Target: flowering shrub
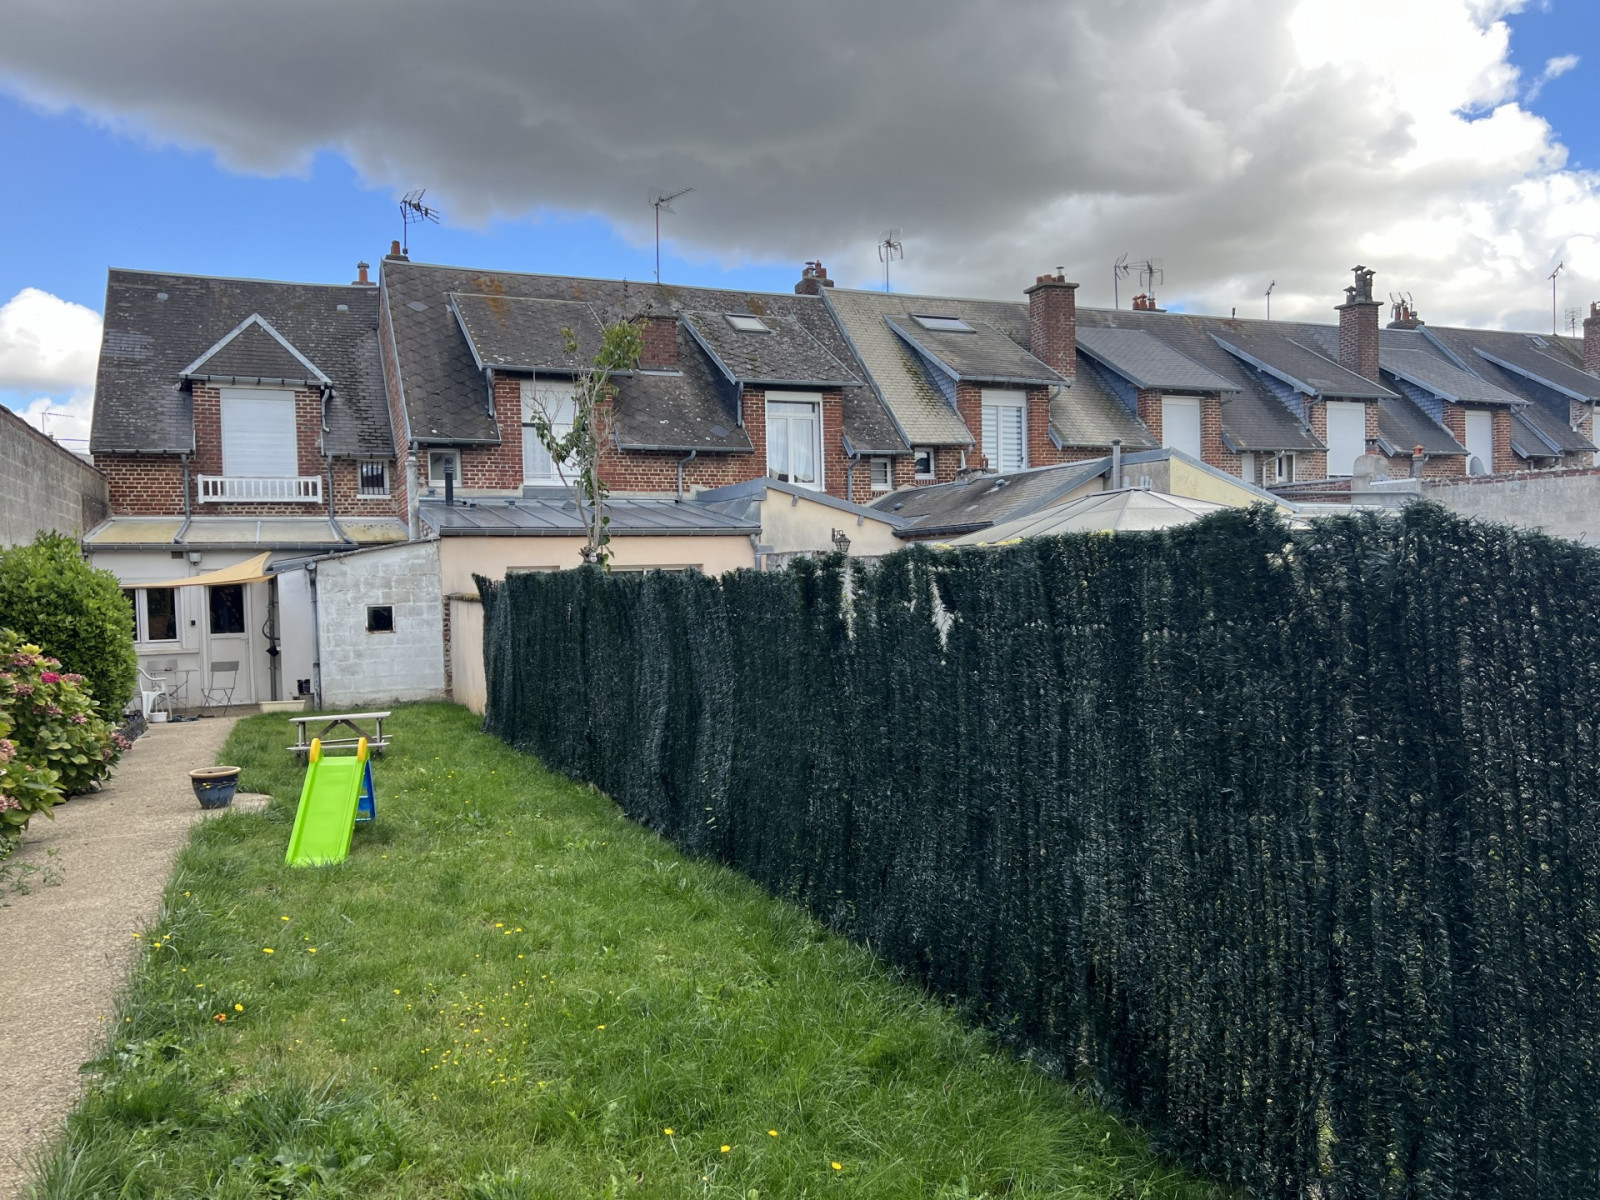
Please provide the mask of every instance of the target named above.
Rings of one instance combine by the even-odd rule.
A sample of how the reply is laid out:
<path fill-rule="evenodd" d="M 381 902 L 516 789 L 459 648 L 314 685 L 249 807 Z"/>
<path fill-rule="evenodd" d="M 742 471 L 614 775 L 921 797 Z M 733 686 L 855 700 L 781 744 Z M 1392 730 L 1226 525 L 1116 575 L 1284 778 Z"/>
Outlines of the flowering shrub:
<path fill-rule="evenodd" d="M 0 857 L 14 845 L 34 812 L 48 813 L 64 796 L 84 792 L 106 777 L 128 742 L 98 714 L 79 674 L 59 671 L 60 663 L 8 630 L 0 629 Z"/>

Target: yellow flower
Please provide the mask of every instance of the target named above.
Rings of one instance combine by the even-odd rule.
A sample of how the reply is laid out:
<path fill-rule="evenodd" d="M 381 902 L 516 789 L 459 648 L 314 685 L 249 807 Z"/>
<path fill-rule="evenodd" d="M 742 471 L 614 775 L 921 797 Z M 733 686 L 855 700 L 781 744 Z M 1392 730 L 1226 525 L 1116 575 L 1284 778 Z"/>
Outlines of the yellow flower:
<path fill-rule="evenodd" d="M 769 1136 L 775 1138 L 779 1136 L 778 1131 L 774 1129 L 768 1129 Z"/>
<path fill-rule="evenodd" d="M 291 920 L 290 916 L 285 915 L 280 918 L 282 922 L 287 922 Z"/>
<path fill-rule="evenodd" d="M 240 1003 L 236 1003 L 233 1007 L 236 1012 L 244 1012 L 244 1006 Z"/>
<path fill-rule="evenodd" d="M 607 1025 L 601 1024 L 596 1026 L 596 1030 L 605 1030 Z"/>
<path fill-rule="evenodd" d="M 720 1152 L 725 1154 L 731 1152 L 731 1146 L 726 1144 L 725 1144 L 720 1147 Z"/>
<path fill-rule="evenodd" d="M 830 1164 L 832 1169 L 836 1171 L 842 1170 L 842 1166 L 840 1162 L 835 1161 Z"/>
<path fill-rule="evenodd" d="M 263 948 L 263 953 L 270 955 L 276 952 L 271 948 Z"/>
<path fill-rule="evenodd" d="M 670 1127 L 664 1127 L 664 1134 L 670 1137 L 674 1135 L 674 1130 Z"/>

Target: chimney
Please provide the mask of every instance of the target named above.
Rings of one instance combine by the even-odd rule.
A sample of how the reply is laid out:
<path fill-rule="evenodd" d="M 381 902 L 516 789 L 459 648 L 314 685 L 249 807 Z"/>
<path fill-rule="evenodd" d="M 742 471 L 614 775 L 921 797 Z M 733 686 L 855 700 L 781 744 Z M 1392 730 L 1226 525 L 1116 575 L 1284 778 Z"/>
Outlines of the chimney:
<path fill-rule="evenodd" d="M 403 253 L 401 249 L 401 244 L 399 240 L 392 240 L 389 253 L 385 256 L 387 260 L 404 261 L 408 262 L 409 258 L 407 254 Z"/>
<path fill-rule="evenodd" d="M 368 273 L 371 265 L 363 260 L 357 263 L 358 276 L 357 280 L 353 281 L 353 285 L 362 286 L 377 286 L 374 282 L 369 279 Z"/>
<path fill-rule="evenodd" d="M 1413 330 L 1422 326 L 1424 322 L 1415 309 L 1409 295 L 1392 297 L 1391 320 L 1388 324 L 1387 328 Z"/>
<path fill-rule="evenodd" d="M 1423 477 L 1426 459 L 1424 448 L 1421 444 L 1417 444 L 1414 448 L 1412 457 L 1410 474 L 1414 479 Z"/>
<path fill-rule="evenodd" d="M 1373 270 L 1359 265 L 1353 268 L 1354 284 L 1346 289 L 1347 302 L 1336 307 L 1340 315 L 1338 360 L 1341 366 L 1375 383 L 1379 383 L 1379 310 L 1381 305 L 1372 295 Z"/>
<path fill-rule="evenodd" d="M 804 264 L 801 280 L 794 286 L 795 294 L 820 295 L 823 288 L 832 288 L 835 282 L 828 278 L 826 270 L 820 260 L 808 261 Z"/>
<path fill-rule="evenodd" d="M 643 346 L 639 360 L 639 367 L 647 369 L 676 369 L 678 365 L 678 320 L 676 314 L 649 312 L 642 317 L 642 329 Z"/>
<path fill-rule="evenodd" d="M 1025 290 L 1029 298 L 1030 320 L 1030 352 L 1064 377 L 1074 380 L 1076 373 L 1076 323 L 1075 292 L 1078 284 L 1067 282 L 1062 274 L 1038 276 L 1035 285 Z"/>
<path fill-rule="evenodd" d="M 1582 357 L 1584 368 L 1591 372 L 1600 374 L 1600 303 L 1591 302 L 1590 313 L 1583 323 Z"/>

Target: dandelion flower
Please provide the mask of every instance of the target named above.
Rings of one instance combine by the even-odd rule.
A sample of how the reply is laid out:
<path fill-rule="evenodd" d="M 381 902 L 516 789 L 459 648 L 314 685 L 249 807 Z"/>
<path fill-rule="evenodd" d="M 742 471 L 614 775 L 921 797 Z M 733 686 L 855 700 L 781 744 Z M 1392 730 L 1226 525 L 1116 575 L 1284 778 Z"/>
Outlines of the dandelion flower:
<path fill-rule="evenodd" d="M 285 915 L 280 918 L 282 922 L 287 922 L 291 920 L 290 916 Z"/>
<path fill-rule="evenodd" d="M 669 1137 L 674 1135 L 674 1129 L 671 1127 L 664 1127 L 664 1134 Z"/>
<path fill-rule="evenodd" d="M 776 1138 L 780 1135 L 776 1129 L 769 1129 L 768 1133 L 770 1137 Z"/>
<path fill-rule="evenodd" d="M 832 1169 L 836 1171 L 841 1171 L 842 1167 L 841 1163 L 834 1161 L 830 1163 Z"/>
<path fill-rule="evenodd" d="M 241 1003 L 237 1003 L 232 1007 L 234 1007 L 234 1011 L 243 1013 L 244 1007 Z"/>
<path fill-rule="evenodd" d="M 603 1030 L 607 1029 L 605 1024 L 601 1024 L 596 1026 L 596 1030 Z"/>
<path fill-rule="evenodd" d="M 317 953 L 317 948 L 313 947 L 309 947 L 307 951 L 309 954 L 313 954 Z"/>
<path fill-rule="evenodd" d="M 263 948 L 263 954 L 271 955 L 275 953 L 274 949 L 270 948 Z"/>
<path fill-rule="evenodd" d="M 727 1144 L 723 1144 L 720 1148 L 721 1153 L 728 1154 L 731 1150 L 731 1146 Z"/>

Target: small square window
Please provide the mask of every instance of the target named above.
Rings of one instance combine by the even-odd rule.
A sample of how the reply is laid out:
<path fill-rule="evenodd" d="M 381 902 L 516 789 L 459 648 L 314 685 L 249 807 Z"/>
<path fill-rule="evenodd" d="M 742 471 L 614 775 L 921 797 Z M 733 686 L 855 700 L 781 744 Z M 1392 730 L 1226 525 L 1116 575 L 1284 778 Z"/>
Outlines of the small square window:
<path fill-rule="evenodd" d="M 913 314 L 913 318 L 928 331 L 958 333 L 975 333 L 973 327 L 959 317 L 952 316 Z"/>
<path fill-rule="evenodd" d="M 367 607 L 366 631 L 370 633 L 390 633 L 394 632 L 393 606 L 385 605 Z"/>
<path fill-rule="evenodd" d="M 893 464 L 890 458 L 876 458 L 871 460 L 871 486 L 873 491 L 878 492 L 893 490 Z"/>
<path fill-rule="evenodd" d="M 459 451 L 451 450 L 431 450 L 428 455 L 428 482 L 430 487 L 442 489 L 445 485 L 445 473 L 448 469 L 453 476 L 455 487 L 461 484 Z"/>
<path fill-rule="evenodd" d="M 387 463 L 383 460 L 361 460 L 358 464 L 358 495 L 365 497 L 387 497 L 389 493 Z"/>
<path fill-rule="evenodd" d="M 930 447 L 922 447 L 913 449 L 914 471 L 915 477 L 920 480 L 926 480 L 935 478 L 935 450 Z"/>
<path fill-rule="evenodd" d="M 771 331 L 758 317 L 746 314 L 726 314 L 725 318 L 731 327 L 739 332 L 766 333 Z"/>

